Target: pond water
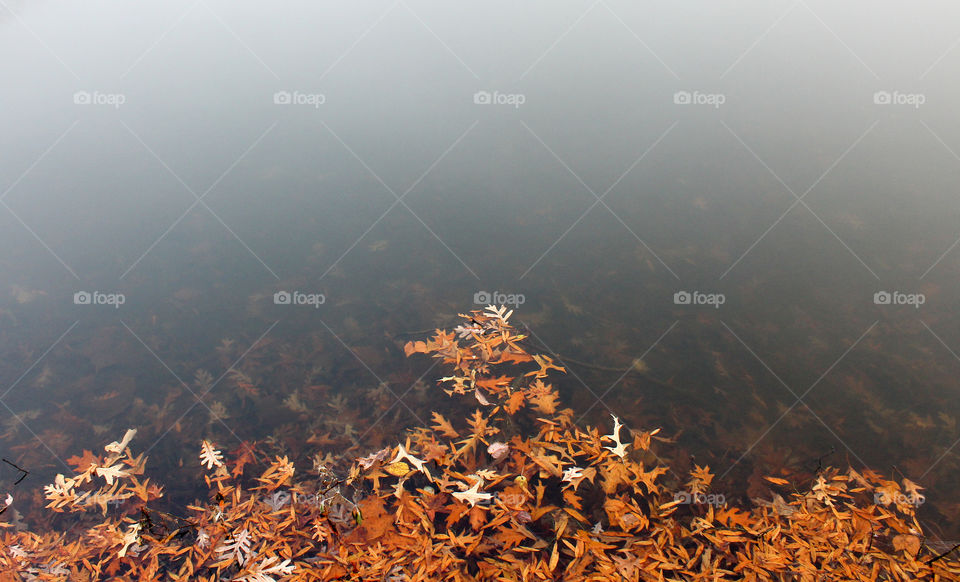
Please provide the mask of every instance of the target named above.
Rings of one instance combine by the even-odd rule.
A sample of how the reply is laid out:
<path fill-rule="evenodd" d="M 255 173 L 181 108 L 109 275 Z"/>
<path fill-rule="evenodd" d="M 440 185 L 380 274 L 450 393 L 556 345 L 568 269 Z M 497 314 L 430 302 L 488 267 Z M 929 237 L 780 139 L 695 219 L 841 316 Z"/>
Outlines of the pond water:
<path fill-rule="evenodd" d="M 97 450 L 132 426 L 172 499 L 190 499 L 197 444 L 206 437 L 230 451 L 246 439 L 300 458 L 350 459 L 399 440 L 405 429 L 425 424 L 433 410 L 466 415 L 475 405 L 442 399 L 435 382 L 446 371 L 403 356 L 402 343 L 457 324 L 457 314 L 499 302 L 515 307 L 514 323 L 530 328 L 531 344 L 568 366 L 554 381 L 583 424 L 608 423 L 611 412 L 636 428 L 660 427 L 677 442 L 665 447 L 664 462 L 710 464 L 716 490 L 739 502 L 767 495 L 762 475 L 811 476 L 824 465 L 865 467 L 927 487 L 919 517 L 931 535 L 957 537 L 960 337 L 958 318 L 960 134 L 956 6 L 753 2 L 728 10 L 708 2 L 655 6 L 618 2 L 460 5 L 416 2 L 254 4 L 209 0 L 138 3 L 14 2 L 0 12 L 0 126 L 0 367 L 0 452 L 31 475 L 16 487 L 34 490 L 86 449 Z M 19 472 L 4 464 L 0 491 L 11 489 Z"/>

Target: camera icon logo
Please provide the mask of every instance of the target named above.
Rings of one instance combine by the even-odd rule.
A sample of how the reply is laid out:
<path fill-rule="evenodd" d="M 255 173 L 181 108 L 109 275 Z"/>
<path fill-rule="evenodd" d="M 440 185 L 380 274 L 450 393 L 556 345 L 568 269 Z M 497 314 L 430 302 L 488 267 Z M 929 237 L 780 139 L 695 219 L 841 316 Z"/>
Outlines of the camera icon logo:
<path fill-rule="evenodd" d="M 886 91 L 878 91 L 874 93 L 873 98 L 874 103 L 880 105 L 888 105 L 892 103 L 892 96 L 890 92 Z"/>
<path fill-rule="evenodd" d="M 274 293 L 273 298 L 274 304 L 279 305 L 289 305 L 291 302 L 291 294 L 286 291 L 279 291 Z"/>
<path fill-rule="evenodd" d="M 690 92 L 686 91 L 679 91 L 673 94 L 673 100 L 675 104 L 684 105 L 692 103 L 692 96 Z"/>
<path fill-rule="evenodd" d="M 474 304 L 481 305 L 487 305 L 492 304 L 492 298 L 490 293 L 486 291 L 479 291 L 474 294 L 473 298 Z"/>
<path fill-rule="evenodd" d="M 679 291 L 674 294 L 673 299 L 675 304 L 680 305 L 687 305 L 691 304 L 692 297 L 690 293 L 686 291 Z"/>
<path fill-rule="evenodd" d="M 73 94 L 73 103 L 80 105 L 86 105 L 92 103 L 92 97 L 90 93 L 86 91 L 78 91 Z"/>
<path fill-rule="evenodd" d="M 686 491 L 682 491 L 674 494 L 674 501 L 683 504 L 687 504 L 691 503 L 692 498 L 690 494 Z"/>
<path fill-rule="evenodd" d="M 880 305 L 887 305 L 891 304 L 892 297 L 890 293 L 886 291 L 881 291 L 874 293 L 873 299 L 875 304 Z"/>
<path fill-rule="evenodd" d="M 87 305 L 91 304 L 92 297 L 91 293 L 84 291 L 74 292 L 73 298 L 74 304 L 79 305 Z"/>
<path fill-rule="evenodd" d="M 292 103 L 292 94 L 287 91 L 279 91 L 273 94 L 273 100 L 274 104 L 283 105 L 288 105 Z"/>
<path fill-rule="evenodd" d="M 475 104 L 483 105 L 487 105 L 492 103 L 492 96 L 490 92 L 481 90 L 477 92 L 473 95 L 473 100 Z"/>

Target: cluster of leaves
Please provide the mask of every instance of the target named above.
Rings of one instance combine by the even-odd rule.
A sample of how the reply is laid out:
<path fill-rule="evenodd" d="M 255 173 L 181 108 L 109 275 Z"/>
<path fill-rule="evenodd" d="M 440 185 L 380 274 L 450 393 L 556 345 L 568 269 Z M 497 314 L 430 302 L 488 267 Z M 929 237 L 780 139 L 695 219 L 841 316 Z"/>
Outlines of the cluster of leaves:
<path fill-rule="evenodd" d="M 247 490 L 233 481 L 243 475 L 244 465 L 258 460 L 251 445 L 237 455 L 230 473 L 221 452 L 209 441 L 201 442 L 199 464 L 207 469 L 204 479 L 210 491 L 212 502 L 187 506 L 190 517 L 180 517 L 150 508 L 147 503 L 159 498 L 163 492 L 146 480 L 140 483 L 134 475 L 143 474 L 144 456 L 134 457 L 128 445 L 136 431 L 130 429 L 122 441 L 108 444 L 106 460 L 87 452 L 78 460 L 78 471 L 74 477 L 57 476 L 54 483 L 44 488 L 49 508 L 59 512 L 87 512 L 102 506 L 104 515 L 82 531 L 36 533 L 13 529 L 9 523 L 0 523 L 6 529 L 0 541 L 0 570 L 30 580 L 159 579 L 208 580 L 232 579 L 242 582 L 271 582 L 296 575 L 297 565 L 309 572 L 309 562 L 303 554 L 323 549 L 319 543 L 339 519 L 329 506 L 337 502 L 338 490 L 323 497 L 306 494 L 305 483 L 292 483 L 295 469 L 286 457 L 277 457 L 256 480 L 257 485 Z M 107 504 L 123 508 L 124 517 L 105 516 Z M 96 489 L 93 484 L 81 491 L 80 486 L 91 482 L 98 475 L 108 482 Z M 132 499 L 140 500 L 134 505 L 125 502 Z M 323 479 L 308 480 L 315 485 Z M 320 502 L 303 503 L 311 498 Z M 304 579 L 317 579 L 306 574 Z"/>
<path fill-rule="evenodd" d="M 0 569 L 34 579 L 87 579 L 98 578 L 270 581 L 281 580 L 771 580 L 861 579 L 868 580 L 959 579 L 960 561 L 929 552 L 909 498 L 920 493 L 917 484 L 892 482 L 871 471 L 824 469 L 807 485 L 770 477 L 771 499 L 749 508 L 685 502 L 709 492 L 714 476 L 708 467 L 695 466 L 685 478 L 673 474 L 654 454 L 659 431 L 632 430 L 614 416 L 609 431 L 575 425 L 570 409 L 559 409 L 557 391 L 546 381 L 549 370 L 558 368 L 549 357 L 528 354 L 503 307 L 468 313 L 453 332 L 437 331 L 432 339 L 406 344 L 406 354 L 429 354 L 453 369 L 439 384 L 450 395 L 466 395 L 480 407 L 462 418 L 434 413 L 432 425 L 414 430 L 402 442 L 354 459 L 343 478 L 322 464 L 300 477 L 287 457 L 275 457 L 258 477 L 245 482 L 244 466 L 263 462 L 249 445 L 228 461 L 212 442 L 202 441 L 199 456 L 211 498 L 187 507 L 190 517 L 178 518 L 146 507 L 160 492 L 136 480 L 144 465 L 127 447 L 132 434 L 107 446 L 108 456 L 84 459 L 75 477 L 60 476 L 45 492 L 54 511 L 89 511 L 101 505 L 97 495 L 118 499 L 137 496 L 140 518 L 104 518 L 84 531 L 42 534 L 8 529 L 0 539 Z M 109 482 L 94 490 L 94 476 Z"/>
<path fill-rule="evenodd" d="M 57 512 L 80 512 L 97 505 L 105 516 L 108 505 L 134 498 L 145 504 L 162 496 L 162 488 L 149 483 L 149 478 L 140 482 L 136 476 L 144 474 L 146 460 L 142 455 L 134 457 L 128 446 L 137 431 L 129 428 L 120 441 L 115 441 L 105 446 L 106 455 L 94 455 L 91 451 L 85 450 L 83 456 L 73 456 L 68 461 L 76 467 L 77 472 L 75 476 L 68 478 L 61 474 L 57 475 L 54 483 L 44 487 L 45 498 L 49 501 L 47 507 Z M 97 478 L 105 482 L 97 488 Z"/>

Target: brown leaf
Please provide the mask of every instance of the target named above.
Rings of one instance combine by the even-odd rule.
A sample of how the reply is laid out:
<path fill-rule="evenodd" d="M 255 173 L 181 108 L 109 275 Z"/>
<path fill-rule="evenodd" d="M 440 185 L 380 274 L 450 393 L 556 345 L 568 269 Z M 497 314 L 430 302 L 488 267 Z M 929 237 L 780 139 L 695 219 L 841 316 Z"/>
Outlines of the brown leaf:
<path fill-rule="evenodd" d="M 530 400 L 539 412 L 543 414 L 552 414 L 556 412 L 557 399 L 557 394 L 552 392 L 531 397 Z"/>
<path fill-rule="evenodd" d="M 511 415 L 515 414 L 524 404 L 525 397 L 522 391 L 515 391 L 509 397 L 505 405 L 505 410 Z"/>
<path fill-rule="evenodd" d="M 920 550 L 921 544 L 919 537 L 907 534 L 902 534 L 894 537 L 892 541 L 895 550 L 902 550 L 915 557 Z"/>
<path fill-rule="evenodd" d="M 85 449 L 82 456 L 73 455 L 66 460 L 68 464 L 75 466 L 78 472 L 84 472 L 89 468 L 91 464 L 99 464 L 100 460 L 99 456 L 93 455 L 91 451 Z"/>
<path fill-rule="evenodd" d="M 460 436 L 458 432 L 453 428 L 449 421 L 437 412 L 433 412 L 432 416 L 434 423 L 433 429 L 439 431 L 444 436 L 451 438 L 455 438 Z"/>

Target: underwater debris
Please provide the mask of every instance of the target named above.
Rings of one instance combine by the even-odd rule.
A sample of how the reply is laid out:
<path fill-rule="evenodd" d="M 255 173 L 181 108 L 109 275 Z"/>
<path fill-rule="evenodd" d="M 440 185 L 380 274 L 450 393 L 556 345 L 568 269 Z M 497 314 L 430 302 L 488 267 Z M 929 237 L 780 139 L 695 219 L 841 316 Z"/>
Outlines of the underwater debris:
<path fill-rule="evenodd" d="M 808 483 L 767 476 L 772 498 L 747 507 L 698 501 L 709 496 L 715 477 L 707 465 L 667 477 L 671 469 L 653 459 L 657 430 L 626 430 L 616 415 L 609 435 L 592 426 L 578 426 L 547 378 L 556 368 L 547 357 L 524 351 L 503 307 L 462 315 L 466 324 L 484 330 L 462 336 L 439 330 L 431 339 L 407 343 L 405 353 L 437 357 L 449 372 L 438 384 L 451 396 L 463 396 L 472 411 L 463 415 L 434 413 L 432 426 L 420 427 L 380 449 L 352 458 L 343 474 L 324 460 L 304 474 L 283 454 L 268 460 L 247 443 L 224 455 L 212 440 L 201 440 L 199 457 L 209 497 L 181 509 L 182 517 L 154 508 L 163 491 L 144 478 L 146 459 L 131 452 L 134 430 L 106 446 L 100 456 L 88 451 L 69 460 L 76 474 L 58 476 L 43 489 L 50 511 L 74 513 L 81 522 L 70 529 L 31 532 L 0 522 L 0 567 L 5 572 L 36 579 L 243 580 L 666 580 L 960 580 L 960 563 L 954 553 L 937 554 L 927 546 L 910 497 L 921 495 L 922 487 L 908 480 L 891 481 L 872 471 L 824 467 Z M 474 393 L 481 394 L 490 404 L 477 410 Z"/>

